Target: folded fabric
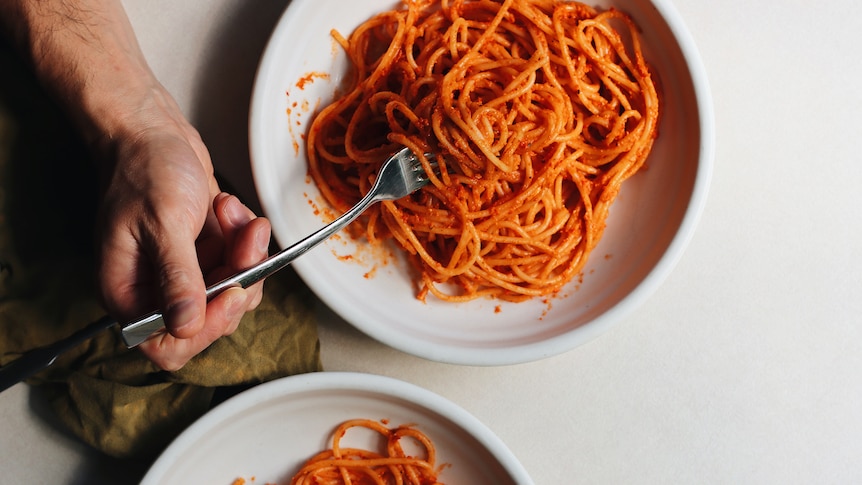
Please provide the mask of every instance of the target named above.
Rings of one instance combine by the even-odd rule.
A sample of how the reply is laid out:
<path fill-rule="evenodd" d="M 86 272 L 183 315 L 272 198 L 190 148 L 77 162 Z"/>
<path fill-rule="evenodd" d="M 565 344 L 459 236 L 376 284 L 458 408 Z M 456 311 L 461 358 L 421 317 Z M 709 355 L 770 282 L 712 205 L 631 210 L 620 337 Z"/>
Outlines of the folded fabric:
<path fill-rule="evenodd" d="M 93 226 L 98 192 L 95 169 L 79 139 L 49 99 L 36 86 L 34 79 L 5 45 L 0 45 L 0 164 L 0 366 L 8 364 L 25 351 L 54 342 L 105 314 L 98 302 L 93 275 Z M 234 335 L 220 339 L 177 372 L 162 372 L 135 350 L 126 349 L 117 331 L 107 331 L 63 355 L 55 364 L 30 380 L 56 412 L 60 422 L 87 443 L 113 456 L 150 455 L 158 452 L 187 425 L 209 409 L 218 388 L 245 387 L 283 376 L 321 370 L 319 347 L 308 291 L 289 269 L 266 280 L 263 300 L 258 309 L 246 315 Z"/>

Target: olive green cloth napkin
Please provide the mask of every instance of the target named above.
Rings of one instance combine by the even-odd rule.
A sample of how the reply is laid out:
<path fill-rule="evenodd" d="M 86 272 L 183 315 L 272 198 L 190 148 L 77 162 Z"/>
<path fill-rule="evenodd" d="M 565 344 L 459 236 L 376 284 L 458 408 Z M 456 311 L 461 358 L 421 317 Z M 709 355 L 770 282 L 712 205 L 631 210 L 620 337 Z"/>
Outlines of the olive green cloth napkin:
<path fill-rule="evenodd" d="M 82 145 L 66 121 L 7 46 L 0 43 L 0 366 L 5 365 L 27 350 L 52 343 L 105 314 L 97 301 L 93 271 L 93 226 L 97 197 L 96 174 Z M 73 433 L 92 446 L 116 457 L 156 454 L 186 426 L 209 409 L 217 389 L 243 387 L 289 375 L 321 370 L 318 337 L 307 290 L 290 270 L 267 279 L 260 308 L 246 315 L 234 335 L 220 339 L 176 373 L 160 371 L 137 351 L 126 349 L 116 329 L 103 333 L 61 357 L 53 366 L 31 379 L 63 424 Z"/>

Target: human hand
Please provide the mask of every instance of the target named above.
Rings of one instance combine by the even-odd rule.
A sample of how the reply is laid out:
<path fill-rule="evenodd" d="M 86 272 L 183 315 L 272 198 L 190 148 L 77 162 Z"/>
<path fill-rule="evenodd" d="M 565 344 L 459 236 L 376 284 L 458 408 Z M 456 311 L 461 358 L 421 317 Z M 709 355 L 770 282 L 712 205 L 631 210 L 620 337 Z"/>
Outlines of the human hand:
<path fill-rule="evenodd" d="M 232 288 L 206 303 L 205 283 L 212 283 L 262 260 L 267 255 L 270 229 L 268 220 L 256 217 L 234 197 L 222 194 L 215 180 L 209 155 L 199 136 L 147 65 L 120 0 L 46 0 L 42 1 L 12 0 L 0 2 L 0 30 L 19 46 L 23 54 L 29 58 L 39 79 L 57 97 L 103 164 L 103 193 L 99 222 L 99 283 L 105 307 L 120 320 L 130 320 L 157 308 L 163 312 L 168 332 L 141 345 L 140 349 L 161 368 L 174 371 L 222 335 L 234 332 L 243 313 L 258 306 L 262 295 L 262 283 L 246 289 Z"/>
<path fill-rule="evenodd" d="M 142 126 L 113 138 L 110 161 L 106 166 L 105 187 L 99 219 L 99 279 L 103 300 L 109 312 L 122 320 L 132 319 L 155 308 L 163 310 L 167 331 L 140 345 L 140 350 L 161 369 L 176 370 L 218 338 L 235 331 L 243 314 L 257 306 L 262 298 L 262 282 L 247 289 L 231 288 L 207 303 L 204 288 L 267 257 L 271 226 L 266 219 L 257 217 L 234 196 L 220 192 L 207 151 L 197 133 L 185 120 L 169 97 L 157 95 L 138 113 L 144 114 Z"/>

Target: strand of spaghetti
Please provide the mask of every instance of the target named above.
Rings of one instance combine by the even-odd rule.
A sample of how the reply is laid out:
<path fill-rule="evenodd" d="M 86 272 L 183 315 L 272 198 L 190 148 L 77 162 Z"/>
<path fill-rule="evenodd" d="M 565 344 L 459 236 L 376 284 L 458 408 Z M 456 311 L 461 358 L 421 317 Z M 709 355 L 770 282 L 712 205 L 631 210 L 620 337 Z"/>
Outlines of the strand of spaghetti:
<path fill-rule="evenodd" d="M 493 34 L 496 28 L 503 19 L 513 0 L 505 0 L 492 21 L 476 42 L 472 46 L 470 50 L 460 58 L 442 81 L 443 109 L 449 119 L 455 123 L 479 148 L 489 161 L 504 171 L 510 170 L 498 157 L 479 134 L 477 129 L 470 116 L 466 101 L 467 96 L 454 96 L 454 86 L 458 85 L 455 80 L 465 77 L 471 62 L 475 61 L 478 56 L 478 52 Z M 458 110 L 449 100 L 458 100 Z"/>
<path fill-rule="evenodd" d="M 355 454 L 347 454 L 351 457 L 337 458 L 307 465 L 303 470 L 312 471 L 328 468 L 342 468 L 355 469 L 364 468 L 387 467 L 395 465 L 400 466 L 413 466 L 433 471 L 433 466 L 428 461 L 406 457 L 379 457 L 357 458 Z"/>
<path fill-rule="evenodd" d="M 481 240 L 472 225 L 465 225 L 458 238 L 458 251 L 454 253 L 448 264 L 444 264 L 432 256 L 424 245 L 420 243 L 413 229 L 406 224 L 403 218 L 396 215 L 392 218 L 401 230 L 401 234 L 422 260 L 440 276 L 456 276 L 475 263 L 479 256 L 479 250 L 481 246 Z M 458 257 L 468 248 L 472 249 L 466 260 Z M 392 207 L 392 203 L 385 203 Z"/>
<path fill-rule="evenodd" d="M 353 419 L 341 423 L 333 432 L 331 448 L 318 453 L 308 460 L 292 478 L 291 485 L 329 484 L 362 485 L 370 483 L 381 485 L 399 484 L 420 485 L 437 485 L 436 452 L 434 444 L 425 434 L 414 428 L 407 426 L 402 426 L 391 429 L 378 422 L 366 419 Z M 360 448 L 342 447 L 340 442 L 350 428 L 365 428 L 378 433 L 386 440 L 385 454 Z M 424 450 L 425 459 L 408 455 L 400 443 L 403 438 L 410 438 Z"/>

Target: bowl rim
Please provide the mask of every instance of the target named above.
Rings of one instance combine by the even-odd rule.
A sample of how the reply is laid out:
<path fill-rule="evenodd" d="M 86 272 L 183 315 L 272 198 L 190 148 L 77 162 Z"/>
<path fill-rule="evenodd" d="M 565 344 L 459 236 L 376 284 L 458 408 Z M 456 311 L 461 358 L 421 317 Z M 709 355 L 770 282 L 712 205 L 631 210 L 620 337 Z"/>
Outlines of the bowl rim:
<path fill-rule="evenodd" d="M 160 485 L 184 452 L 193 448 L 208 432 L 226 421 L 240 417 L 243 412 L 265 403 L 298 394 L 311 394 L 317 391 L 345 391 L 366 392 L 408 403 L 451 423 L 474 438 L 489 452 L 516 484 L 531 485 L 533 481 L 524 466 L 496 433 L 475 416 L 452 401 L 430 390 L 400 379 L 371 373 L 343 371 L 323 371 L 287 376 L 260 384 L 237 394 L 220 403 L 194 422 L 172 441 L 153 463 L 140 483 L 144 485 Z"/>

